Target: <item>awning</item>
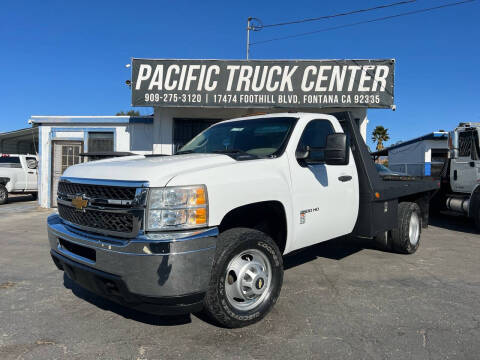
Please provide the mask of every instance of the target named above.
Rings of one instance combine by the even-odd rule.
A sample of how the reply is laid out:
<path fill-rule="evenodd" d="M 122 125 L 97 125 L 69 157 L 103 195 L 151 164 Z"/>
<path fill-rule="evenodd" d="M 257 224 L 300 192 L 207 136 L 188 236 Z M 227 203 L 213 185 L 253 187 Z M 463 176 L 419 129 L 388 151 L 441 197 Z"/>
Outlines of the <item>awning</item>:
<path fill-rule="evenodd" d="M 0 133 L 0 153 L 5 154 L 37 154 L 39 146 L 38 143 L 38 126 L 33 128 L 28 128 L 2 133 Z"/>

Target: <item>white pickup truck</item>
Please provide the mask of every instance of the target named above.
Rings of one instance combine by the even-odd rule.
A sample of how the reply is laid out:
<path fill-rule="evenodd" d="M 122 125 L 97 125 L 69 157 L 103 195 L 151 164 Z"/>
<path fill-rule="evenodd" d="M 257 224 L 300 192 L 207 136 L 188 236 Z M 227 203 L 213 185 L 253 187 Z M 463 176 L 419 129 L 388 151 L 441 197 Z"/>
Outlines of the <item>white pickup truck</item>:
<path fill-rule="evenodd" d="M 0 155 L 0 204 L 5 204 L 8 200 L 9 193 L 31 193 L 35 200 L 37 197 L 37 191 L 38 187 L 37 182 L 38 172 L 37 174 L 38 163 L 38 159 L 36 155 L 1 154 Z"/>
<path fill-rule="evenodd" d="M 203 310 L 217 322 L 226 327 L 239 327 L 254 323 L 265 316 L 278 299 L 283 281 L 282 256 L 302 248 L 348 234 L 376 239 L 398 253 L 414 253 L 419 246 L 421 230 L 428 222 L 428 201 L 440 184 L 432 180 L 379 175 L 354 119 L 347 113 L 328 115 L 304 113 L 279 113 L 224 121 L 214 125 L 198 135 L 173 156 L 154 155 L 125 157 L 75 165 L 65 171 L 58 187 L 58 213 L 47 218 L 52 257 L 56 265 L 78 284 L 102 296 L 143 311 L 170 314 Z"/>

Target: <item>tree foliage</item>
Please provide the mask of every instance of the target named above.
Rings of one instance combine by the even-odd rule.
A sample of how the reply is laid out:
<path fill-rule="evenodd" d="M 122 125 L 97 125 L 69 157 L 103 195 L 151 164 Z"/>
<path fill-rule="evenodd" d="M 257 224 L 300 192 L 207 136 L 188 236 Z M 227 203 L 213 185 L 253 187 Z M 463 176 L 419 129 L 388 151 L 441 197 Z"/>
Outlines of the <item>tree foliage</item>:
<path fill-rule="evenodd" d="M 379 151 L 383 149 L 384 148 L 383 143 L 389 140 L 390 138 L 388 133 L 388 129 L 384 128 L 383 126 L 379 125 L 380 126 L 376 126 L 372 133 L 372 142 L 377 143 L 376 148 L 376 150 Z"/>
<path fill-rule="evenodd" d="M 139 111 L 133 110 L 131 110 L 127 112 L 121 111 L 116 113 L 116 116 L 123 116 L 121 115 L 126 116 L 124 115 L 129 116 L 140 116 L 140 115 Z"/>

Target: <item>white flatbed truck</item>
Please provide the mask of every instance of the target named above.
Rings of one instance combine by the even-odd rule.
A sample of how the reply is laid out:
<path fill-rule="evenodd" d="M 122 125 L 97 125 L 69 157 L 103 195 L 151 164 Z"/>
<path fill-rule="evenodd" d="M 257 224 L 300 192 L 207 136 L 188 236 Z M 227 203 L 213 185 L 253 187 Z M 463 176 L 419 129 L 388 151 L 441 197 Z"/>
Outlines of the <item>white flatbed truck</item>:
<path fill-rule="evenodd" d="M 199 134 L 173 156 L 143 155 L 97 161 L 72 166 L 65 171 L 58 187 L 58 214 L 48 217 L 48 233 L 52 257 L 56 265 L 78 284 L 97 294 L 142 311 L 169 314 L 203 310 L 217 322 L 226 327 L 240 327 L 254 323 L 266 315 L 278 299 L 283 281 L 283 255 L 325 241 L 345 235 L 381 239 L 395 251 L 408 254 L 414 253 L 420 244 L 421 230 L 428 225 L 429 199 L 439 186 L 439 182 L 428 179 L 383 178 L 379 175 L 357 126 L 348 112 L 331 115 L 304 113 L 279 113 L 229 120 L 218 123 Z"/>

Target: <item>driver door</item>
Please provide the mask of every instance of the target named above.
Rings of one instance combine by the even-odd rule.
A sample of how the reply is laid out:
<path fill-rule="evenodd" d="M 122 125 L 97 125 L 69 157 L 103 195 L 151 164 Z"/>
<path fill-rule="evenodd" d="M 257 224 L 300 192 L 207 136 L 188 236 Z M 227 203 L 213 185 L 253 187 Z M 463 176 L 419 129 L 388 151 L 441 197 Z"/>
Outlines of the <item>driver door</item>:
<path fill-rule="evenodd" d="M 358 196 L 356 183 L 357 179 L 353 156 L 350 156 L 349 165 L 328 165 L 324 163 L 308 164 L 301 160 L 293 159 L 291 168 L 294 202 L 295 248 L 301 248 L 347 234 L 351 232 L 355 224 L 358 212 Z M 305 128 L 296 149 L 304 149 L 308 146 L 317 150 L 310 150 L 310 156 L 321 163 L 324 159 L 324 151 L 327 135 L 335 132 L 333 125 L 328 119 L 310 120 Z"/>

